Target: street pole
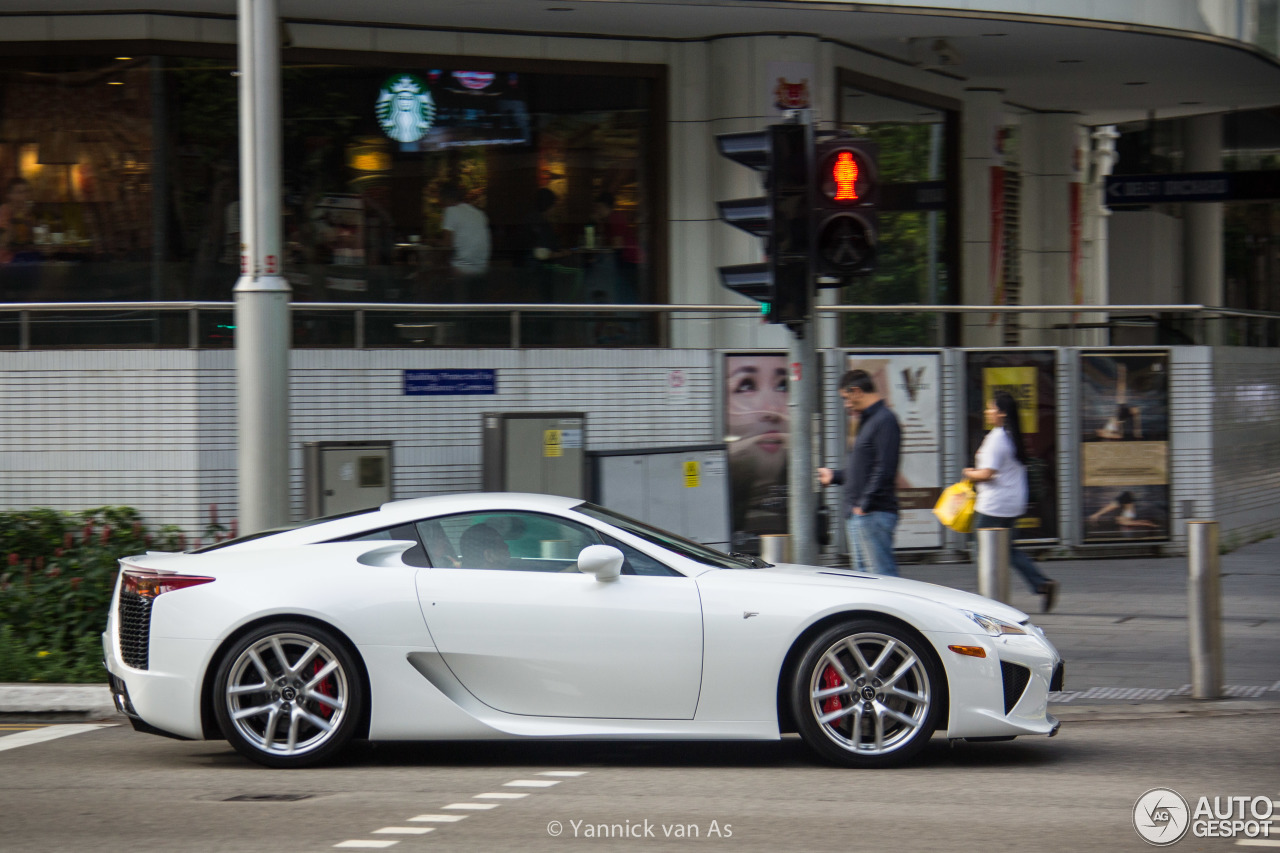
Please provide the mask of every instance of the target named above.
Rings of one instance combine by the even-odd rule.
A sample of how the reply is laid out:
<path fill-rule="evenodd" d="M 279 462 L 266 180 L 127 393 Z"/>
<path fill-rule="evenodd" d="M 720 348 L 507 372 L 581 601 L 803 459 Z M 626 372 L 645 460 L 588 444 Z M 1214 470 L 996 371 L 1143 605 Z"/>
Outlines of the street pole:
<path fill-rule="evenodd" d="M 1188 544 L 1188 619 L 1192 690 L 1192 698 L 1209 699 L 1221 698 L 1223 694 L 1223 664 L 1220 579 L 1219 530 L 1217 521 L 1192 520 L 1187 522 Z"/>
<path fill-rule="evenodd" d="M 816 389 L 818 374 L 816 343 L 816 325 L 813 318 L 814 283 L 811 262 L 805 278 L 805 286 L 810 289 L 804 304 L 808 306 L 803 323 L 792 332 L 789 348 L 789 368 L 788 402 L 790 430 L 788 465 L 788 529 L 791 537 L 791 559 L 798 564 L 816 564 L 818 557 L 815 534 L 817 501 L 815 484 L 816 472 L 813 453 L 813 438 L 819 432 L 816 420 Z M 812 110 L 801 110 L 796 112 L 799 122 L 805 125 L 808 170 L 811 175 L 814 145 Z M 810 196 L 807 206 L 812 211 L 813 201 Z"/>
<path fill-rule="evenodd" d="M 281 86 L 278 0 L 238 0 L 238 55 L 239 59 L 241 274 L 235 286 L 235 331 L 238 428 L 238 491 L 240 532 L 247 534 L 286 524 L 290 517 L 289 362 L 290 338 L 289 287 L 282 275 Z"/>

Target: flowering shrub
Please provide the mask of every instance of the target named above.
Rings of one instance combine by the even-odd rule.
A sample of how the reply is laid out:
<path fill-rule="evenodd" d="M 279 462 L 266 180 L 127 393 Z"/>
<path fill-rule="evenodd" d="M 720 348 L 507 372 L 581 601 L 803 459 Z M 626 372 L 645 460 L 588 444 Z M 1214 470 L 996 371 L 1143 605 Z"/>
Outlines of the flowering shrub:
<path fill-rule="evenodd" d="M 61 512 L 44 508 L 0 513 L 0 681 L 95 682 L 106 681 L 100 638 L 117 575 L 118 558 L 151 550 L 182 551 L 185 541 L 176 527 L 167 526 L 152 534 L 130 507 L 103 507 L 79 512 Z"/>

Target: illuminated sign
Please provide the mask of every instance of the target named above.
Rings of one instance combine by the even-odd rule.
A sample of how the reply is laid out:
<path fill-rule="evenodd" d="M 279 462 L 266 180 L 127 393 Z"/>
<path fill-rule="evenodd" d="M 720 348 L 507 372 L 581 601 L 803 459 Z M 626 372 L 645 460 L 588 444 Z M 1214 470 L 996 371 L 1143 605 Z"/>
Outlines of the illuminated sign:
<path fill-rule="evenodd" d="M 436 110 L 434 100 L 429 89 L 421 79 L 411 74 L 399 74 L 390 78 L 380 91 L 376 106 L 377 119 L 382 130 L 391 138 L 402 143 L 416 142 L 426 134 L 434 122 Z"/>
<path fill-rule="evenodd" d="M 836 190 L 832 200 L 841 201 L 854 201 L 859 198 L 856 188 L 859 171 L 858 165 L 851 151 L 840 151 L 832 167 L 832 178 L 836 186 Z"/>

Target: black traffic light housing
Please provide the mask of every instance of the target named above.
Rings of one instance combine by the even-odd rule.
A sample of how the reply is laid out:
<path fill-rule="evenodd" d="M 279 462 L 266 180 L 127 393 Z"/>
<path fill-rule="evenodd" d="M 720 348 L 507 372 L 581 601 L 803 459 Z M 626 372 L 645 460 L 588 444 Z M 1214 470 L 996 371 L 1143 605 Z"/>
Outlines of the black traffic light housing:
<path fill-rule="evenodd" d="M 812 227 L 813 271 L 818 287 L 840 287 L 854 277 L 870 274 L 874 269 L 878 239 L 878 219 L 879 183 L 877 163 L 878 149 L 874 143 L 858 139 L 836 137 L 818 140 L 815 146 L 814 165 L 814 202 Z"/>
<path fill-rule="evenodd" d="M 810 226 L 811 210 L 810 190 L 812 131 L 808 125 L 784 124 L 758 131 L 716 135 L 720 154 L 763 173 L 767 196 L 719 202 L 720 219 L 765 240 L 765 263 L 721 267 L 719 271 L 724 287 L 763 303 L 768 322 L 784 324 L 799 334 L 811 311 L 812 299 Z"/>

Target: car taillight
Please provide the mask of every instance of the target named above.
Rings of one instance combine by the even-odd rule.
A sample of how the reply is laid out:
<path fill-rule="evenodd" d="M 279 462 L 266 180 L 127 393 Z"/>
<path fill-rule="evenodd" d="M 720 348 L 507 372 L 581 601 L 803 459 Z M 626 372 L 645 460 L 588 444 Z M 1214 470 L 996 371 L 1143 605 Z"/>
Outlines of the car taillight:
<path fill-rule="evenodd" d="M 122 576 L 122 589 L 127 592 L 133 592 L 145 598 L 152 599 L 164 593 L 212 582 L 216 579 L 211 577 L 172 574 L 161 574 L 156 572 L 137 569 L 125 569 Z"/>

